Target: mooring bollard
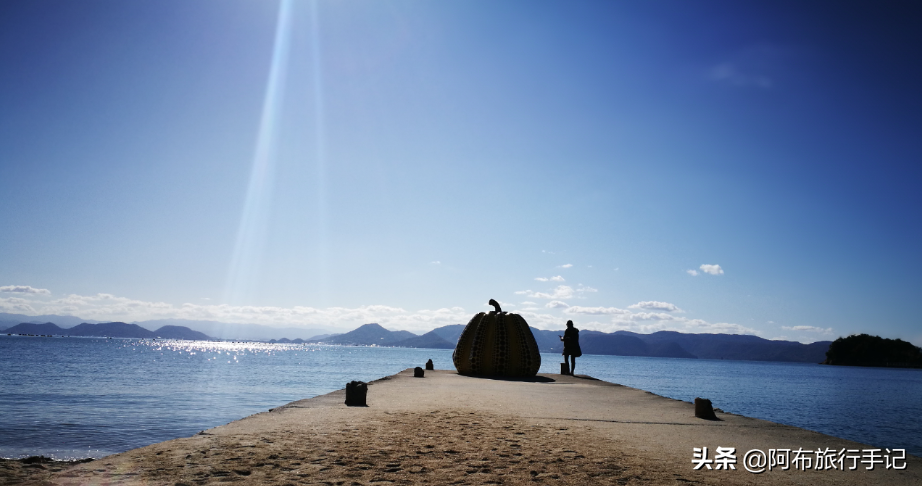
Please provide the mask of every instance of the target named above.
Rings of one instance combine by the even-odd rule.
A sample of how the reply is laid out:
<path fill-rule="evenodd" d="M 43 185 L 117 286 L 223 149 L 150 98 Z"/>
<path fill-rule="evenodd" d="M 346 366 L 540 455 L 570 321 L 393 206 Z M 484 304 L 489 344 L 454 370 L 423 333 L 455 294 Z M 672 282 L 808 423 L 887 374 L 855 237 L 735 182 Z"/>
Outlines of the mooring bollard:
<path fill-rule="evenodd" d="M 425 377 L 424 376 L 424 372 L 423 368 L 419 367 L 415 367 L 414 370 L 414 377 L 421 378 Z"/>
<path fill-rule="evenodd" d="M 708 399 L 699 398 L 695 398 L 695 416 L 699 418 L 710 420 L 718 420 L 715 413 L 713 409 L 712 402 Z"/>
<path fill-rule="evenodd" d="M 351 381 L 346 386 L 346 395 L 345 404 L 348 406 L 366 406 L 367 384 L 360 381 Z"/>
<path fill-rule="evenodd" d="M 426 362 L 425 367 L 425 369 L 428 370 L 434 370 L 434 365 L 432 359 L 430 359 Z"/>
<path fill-rule="evenodd" d="M 561 369 L 560 374 L 565 375 L 569 375 L 570 373 L 569 364 L 565 362 L 564 362 L 562 363 L 561 364 Z"/>

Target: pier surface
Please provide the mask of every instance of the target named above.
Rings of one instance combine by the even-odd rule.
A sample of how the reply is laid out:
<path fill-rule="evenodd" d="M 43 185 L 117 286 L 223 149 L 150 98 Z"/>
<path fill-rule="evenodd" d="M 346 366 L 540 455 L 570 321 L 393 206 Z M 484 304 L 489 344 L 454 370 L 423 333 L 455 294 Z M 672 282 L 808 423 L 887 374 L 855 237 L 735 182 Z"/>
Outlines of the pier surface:
<path fill-rule="evenodd" d="M 345 407 L 343 390 L 292 403 L 184 438 L 171 440 L 56 471 L 36 468 L 27 472 L 0 471 L 0 483 L 77 485 L 98 484 L 191 485 L 224 483 L 286 485 L 317 484 L 369 485 L 398 484 L 686 484 L 922 485 L 922 459 L 907 455 L 904 470 L 887 470 L 882 462 L 870 470 L 858 458 L 856 470 L 848 470 L 854 460 L 844 460 L 845 470 L 815 468 L 816 450 L 855 450 L 866 460 L 865 451 L 873 447 L 786 425 L 719 412 L 717 422 L 695 418 L 693 404 L 582 376 L 541 375 L 529 380 L 474 378 L 443 370 L 425 371 L 425 378 L 414 378 L 412 368 L 369 384 L 366 407 Z M 758 475 L 744 468 L 744 454 L 755 449 L 763 451 L 785 449 L 810 451 L 810 468 L 767 469 Z M 717 469 L 720 460 L 694 469 L 694 448 L 708 448 L 707 460 L 717 460 L 717 448 L 734 448 L 735 469 Z"/>

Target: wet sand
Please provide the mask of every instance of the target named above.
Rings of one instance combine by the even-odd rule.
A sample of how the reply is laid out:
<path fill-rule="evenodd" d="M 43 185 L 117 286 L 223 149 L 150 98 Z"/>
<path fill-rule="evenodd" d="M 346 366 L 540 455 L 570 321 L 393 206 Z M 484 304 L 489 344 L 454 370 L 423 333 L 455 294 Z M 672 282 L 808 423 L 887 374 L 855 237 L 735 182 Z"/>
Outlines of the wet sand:
<path fill-rule="evenodd" d="M 0 484 L 47 484 L 70 485 L 103 484 L 190 485 L 227 483 L 285 485 L 317 484 L 340 485 L 429 484 L 794 484 L 897 485 L 922 484 L 922 459 L 907 456 L 905 471 L 885 470 L 882 464 L 869 471 L 860 462 L 858 470 L 773 470 L 754 475 L 743 468 L 743 455 L 751 449 L 869 449 L 864 445 L 801 429 L 731 414 L 718 413 L 718 422 L 694 418 L 694 405 L 582 376 L 540 375 L 535 380 L 506 380 L 464 377 L 452 371 L 426 371 L 426 378 L 414 378 L 411 369 L 369 384 L 367 407 L 345 407 L 343 390 L 290 404 L 190 436 L 59 469 L 0 465 Z M 693 470 L 693 447 L 708 447 L 710 460 L 719 446 L 736 448 L 736 470 Z"/>

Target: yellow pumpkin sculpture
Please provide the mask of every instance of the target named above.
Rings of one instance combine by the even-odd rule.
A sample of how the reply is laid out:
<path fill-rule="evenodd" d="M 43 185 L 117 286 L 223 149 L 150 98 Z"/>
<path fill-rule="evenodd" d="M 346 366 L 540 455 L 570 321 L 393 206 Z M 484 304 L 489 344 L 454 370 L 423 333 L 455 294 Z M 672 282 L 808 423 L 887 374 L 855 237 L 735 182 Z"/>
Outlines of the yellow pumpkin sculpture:
<path fill-rule="evenodd" d="M 474 316 L 461 333 L 453 355 L 453 361 L 458 373 L 463 375 L 529 377 L 536 375 L 540 367 L 541 359 L 536 341 L 527 323 L 520 315 L 503 312 L 497 302 L 492 299 L 488 303 L 496 308 L 488 313 L 481 312 Z"/>

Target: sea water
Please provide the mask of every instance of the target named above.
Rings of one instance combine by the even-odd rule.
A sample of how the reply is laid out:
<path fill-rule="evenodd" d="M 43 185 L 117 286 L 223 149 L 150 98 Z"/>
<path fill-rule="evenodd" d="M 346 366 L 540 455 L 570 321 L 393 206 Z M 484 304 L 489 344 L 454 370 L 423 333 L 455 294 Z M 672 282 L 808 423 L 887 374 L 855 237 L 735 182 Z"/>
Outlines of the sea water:
<path fill-rule="evenodd" d="M 21 337 L 0 335 L 0 457 L 50 456 L 58 459 L 95 458 L 170 439 L 183 437 L 291 402 L 341 389 L 350 380 L 369 381 L 423 364 L 431 358 L 437 369 L 452 369 L 451 350 L 227 342 Z M 819 366 L 814 364 L 585 355 L 577 360 L 577 373 L 690 402 L 696 397 L 710 398 L 721 410 L 805 428 L 883 448 L 904 448 L 912 455 L 922 454 L 922 370 Z M 542 354 L 541 373 L 559 373 L 560 355 Z"/>

